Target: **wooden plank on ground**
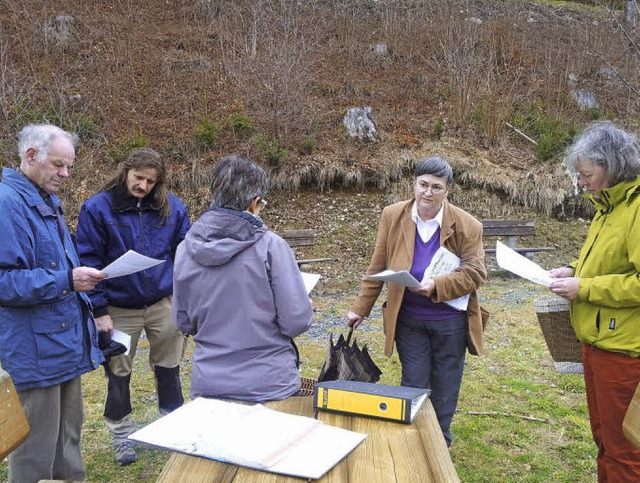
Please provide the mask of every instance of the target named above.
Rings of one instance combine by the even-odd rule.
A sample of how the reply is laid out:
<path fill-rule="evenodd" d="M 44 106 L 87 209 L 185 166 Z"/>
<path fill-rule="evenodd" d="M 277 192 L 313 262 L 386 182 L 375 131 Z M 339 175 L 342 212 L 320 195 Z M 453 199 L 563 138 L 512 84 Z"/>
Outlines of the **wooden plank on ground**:
<path fill-rule="evenodd" d="M 535 225 L 532 220 L 481 220 L 483 227 L 483 236 L 533 236 L 536 234 Z"/>
<path fill-rule="evenodd" d="M 315 235 L 314 230 L 310 229 L 300 229 L 298 230 L 284 230 L 278 234 L 292 247 L 305 246 L 311 246 L 315 245 Z"/>

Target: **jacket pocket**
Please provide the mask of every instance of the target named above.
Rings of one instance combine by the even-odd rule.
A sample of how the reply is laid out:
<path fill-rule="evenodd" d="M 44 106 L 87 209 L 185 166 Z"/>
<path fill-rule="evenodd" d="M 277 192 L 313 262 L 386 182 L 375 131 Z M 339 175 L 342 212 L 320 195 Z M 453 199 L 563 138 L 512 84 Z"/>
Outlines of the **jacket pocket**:
<path fill-rule="evenodd" d="M 81 319 L 81 315 L 78 304 L 75 299 L 76 295 L 74 294 L 58 302 L 38 307 L 31 317 L 31 327 L 35 337 L 36 351 L 42 365 L 47 366 L 70 359 L 74 359 L 74 355 L 83 351 L 83 343 Z"/>

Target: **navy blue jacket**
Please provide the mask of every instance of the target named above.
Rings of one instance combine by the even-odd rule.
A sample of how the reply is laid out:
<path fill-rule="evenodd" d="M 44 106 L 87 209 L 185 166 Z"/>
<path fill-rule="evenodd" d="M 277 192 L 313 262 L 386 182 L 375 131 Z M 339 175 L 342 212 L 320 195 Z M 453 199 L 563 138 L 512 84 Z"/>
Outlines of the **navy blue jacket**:
<path fill-rule="evenodd" d="M 18 391 L 51 386 L 61 383 L 97 368 L 104 359 L 98 348 L 97 330 L 90 316 L 89 300 L 86 294 L 73 291 L 71 271 L 80 264 L 64 219 L 59 199 L 54 195 L 50 195 L 50 204 L 46 203 L 34 184 L 14 169 L 3 168 L 0 186 L 0 231 L 2 238 L 0 242 L 0 365 L 11 377 Z"/>
<path fill-rule="evenodd" d="M 89 295 L 93 304 L 93 315 L 99 317 L 108 314 L 108 305 L 126 308 L 141 309 L 152 305 L 173 292 L 173 262 L 178 244 L 183 240 L 190 226 L 185 205 L 174 194 L 169 194 L 171 213 L 166 220 L 161 219 L 159 211 L 152 206 L 150 196 L 140 200 L 130 195 L 123 185 L 106 192 L 100 192 L 88 199 L 82 206 L 78 221 L 77 236 L 78 250 L 82 264 L 100 269 L 108 265 L 129 250 L 154 258 L 165 260 L 165 262 L 146 270 L 130 275 L 105 280 L 99 283 Z"/>

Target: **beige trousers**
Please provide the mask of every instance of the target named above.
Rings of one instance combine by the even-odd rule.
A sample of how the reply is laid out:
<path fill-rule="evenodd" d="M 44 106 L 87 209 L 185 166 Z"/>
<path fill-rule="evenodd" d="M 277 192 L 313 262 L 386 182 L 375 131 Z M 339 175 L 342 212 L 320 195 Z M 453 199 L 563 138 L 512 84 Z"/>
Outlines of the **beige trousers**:
<path fill-rule="evenodd" d="M 129 375 L 132 370 L 132 363 L 136 353 L 138 340 L 143 329 L 150 345 L 149 359 L 152 369 L 156 366 L 171 368 L 178 366 L 183 355 L 186 339 L 173 323 L 171 311 L 171 296 L 168 296 L 151 306 L 143 309 L 131 309 L 109 306 L 109 312 L 115 328 L 131 336 L 131 347 L 128 355 L 113 356 L 109 361 L 110 370 L 116 375 L 121 377 Z"/>

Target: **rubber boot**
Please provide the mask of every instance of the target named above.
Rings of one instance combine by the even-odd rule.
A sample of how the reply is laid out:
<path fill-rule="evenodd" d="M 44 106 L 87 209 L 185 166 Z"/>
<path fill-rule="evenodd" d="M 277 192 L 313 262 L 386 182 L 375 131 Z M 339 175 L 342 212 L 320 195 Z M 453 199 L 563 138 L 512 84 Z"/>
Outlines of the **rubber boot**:
<path fill-rule="evenodd" d="M 184 402 L 181 385 L 180 376 L 180 367 L 166 368 L 155 365 L 154 370 L 156 378 L 156 384 L 158 399 L 158 409 L 161 416 L 169 413 L 181 406 Z"/>
<path fill-rule="evenodd" d="M 130 464 L 136 461 L 137 456 L 134 447 L 134 442 L 127 438 L 137 429 L 131 415 L 132 410 L 130 399 L 130 381 L 131 375 L 123 376 L 117 376 L 112 373 L 108 365 L 105 365 L 105 371 L 108 378 L 108 387 L 104 413 L 104 419 L 112 439 L 114 449 L 116 462 L 122 466 Z"/>

